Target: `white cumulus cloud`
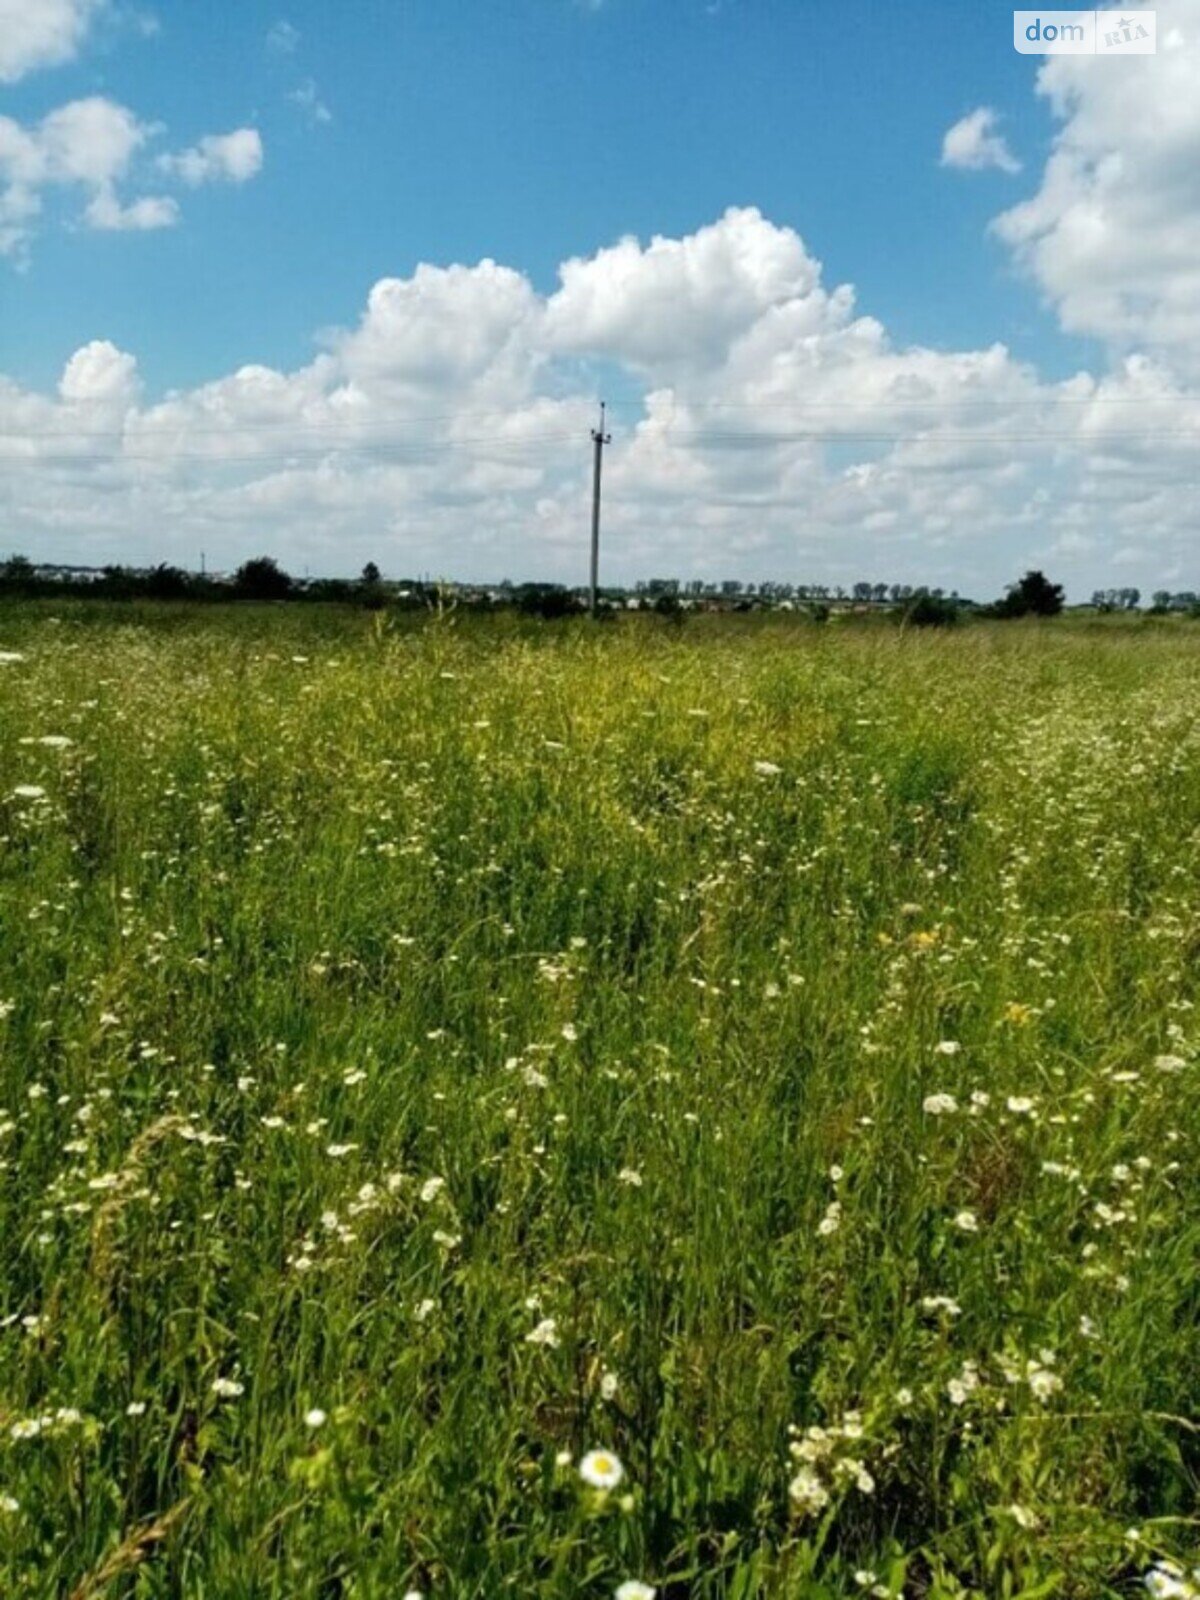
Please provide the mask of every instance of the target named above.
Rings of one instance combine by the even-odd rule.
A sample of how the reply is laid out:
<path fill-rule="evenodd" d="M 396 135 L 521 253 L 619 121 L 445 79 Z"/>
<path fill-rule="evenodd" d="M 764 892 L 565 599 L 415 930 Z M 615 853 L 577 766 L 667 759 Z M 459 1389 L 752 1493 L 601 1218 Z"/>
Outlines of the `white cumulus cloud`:
<path fill-rule="evenodd" d="M 1014 174 L 1021 170 L 1021 164 L 1013 154 L 1004 136 L 997 131 L 998 114 L 990 107 L 979 107 L 966 115 L 948 129 L 943 138 L 941 165 L 968 170 L 983 170 L 991 168 Z"/>
<path fill-rule="evenodd" d="M 53 190 L 83 189 L 85 198 L 80 220 L 94 230 L 137 232 L 173 226 L 181 215 L 177 201 L 167 194 L 137 194 L 125 199 L 120 190 L 140 186 L 149 172 L 143 152 L 163 132 L 160 125 L 142 122 L 132 110 L 103 96 L 89 96 L 58 107 L 29 127 L 0 115 L 0 254 L 24 255 L 44 207 L 44 193 Z M 263 145 L 257 129 L 243 127 L 225 135 L 208 135 L 188 150 L 160 157 L 153 167 L 160 179 L 176 179 L 191 187 L 210 181 L 246 182 L 262 168 Z"/>
<path fill-rule="evenodd" d="M 77 54 L 93 18 L 102 7 L 104 0 L 0 0 L 0 82 L 15 82 L 32 71 L 61 64 L 73 58 Z"/>
<path fill-rule="evenodd" d="M 160 170 L 179 179 L 189 186 L 195 187 L 208 182 L 225 181 L 242 184 L 258 174 L 263 165 L 263 145 L 258 129 L 245 127 L 220 135 L 212 134 L 204 136 L 197 144 L 180 152 L 161 156 L 158 162 Z"/>
<path fill-rule="evenodd" d="M 1166 0 L 1159 6 L 1158 55 L 1110 61 L 1091 57 L 1049 57 L 1038 73 L 1037 86 L 1059 124 L 1036 194 L 998 216 L 993 227 L 1070 332 L 1098 337 L 1119 352 L 1148 348 L 1200 374 L 1200 0 Z"/>
<path fill-rule="evenodd" d="M 97 190 L 84 211 L 84 219 L 88 226 L 99 231 L 118 231 L 134 232 L 149 231 L 173 226 L 179 221 L 179 210 L 176 200 L 167 196 L 145 196 L 126 203 L 120 202 L 110 185 Z"/>
<path fill-rule="evenodd" d="M 680 239 L 624 240 L 563 264 L 555 292 L 542 296 L 524 274 L 497 262 L 421 267 L 375 284 L 358 321 L 294 371 L 251 364 L 156 401 L 140 397 L 133 357 L 100 340 L 71 357 L 56 397 L 0 380 L 0 514 L 14 548 L 61 560 L 191 560 L 199 547 L 227 568 L 262 547 L 316 572 L 353 571 L 371 558 L 393 574 L 428 571 L 466 577 L 539 576 L 578 582 L 586 568 L 594 361 L 607 373 L 614 440 L 606 460 L 603 569 L 607 575 L 732 576 L 846 584 L 862 579 L 944 584 L 991 596 L 1026 565 L 1046 564 L 1074 590 L 1133 582 L 1187 584 L 1200 508 L 1193 461 L 1200 391 L 1156 353 L 1119 357 L 1107 371 L 1050 383 L 999 344 L 957 351 L 898 345 L 876 318 L 858 312 L 850 286 L 830 284 L 799 234 L 743 207 Z"/>
<path fill-rule="evenodd" d="M 120 350 L 109 340 L 93 340 L 75 352 L 65 365 L 59 384 L 60 397 L 67 402 L 112 401 L 132 401 L 138 390 L 137 364 L 134 356 Z"/>

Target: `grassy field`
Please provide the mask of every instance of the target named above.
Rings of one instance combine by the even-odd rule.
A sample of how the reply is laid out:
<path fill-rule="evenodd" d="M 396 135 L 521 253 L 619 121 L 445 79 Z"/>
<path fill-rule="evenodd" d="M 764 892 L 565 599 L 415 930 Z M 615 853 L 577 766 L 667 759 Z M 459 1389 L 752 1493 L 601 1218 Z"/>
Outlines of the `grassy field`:
<path fill-rule="evenodd" d="M 9 608 L 0 628 L 0 1596 L 327 1600 L 575 1595 L 778 1597 L 1079 1597 L 1190 1594 L 1199 1538 L 1200 1236 L 1196 1141 L 1200 1103 L 1200 627 L 985 624 L 940 636 L 779 618 L 534 628 L 446 619 L 408 626 L 329 608 Z"/>

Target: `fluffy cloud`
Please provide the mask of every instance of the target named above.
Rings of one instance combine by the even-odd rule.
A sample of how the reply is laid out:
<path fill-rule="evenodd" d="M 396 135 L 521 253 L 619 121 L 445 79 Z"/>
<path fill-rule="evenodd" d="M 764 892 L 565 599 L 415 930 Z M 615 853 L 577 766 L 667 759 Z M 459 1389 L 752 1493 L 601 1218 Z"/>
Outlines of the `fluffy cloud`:
<path fill-rule="evenodd" d="M 993 167 L 1013 175 L 1021 170 L 1021 164 L 1012 153 L 1003 135 L 996 131 L 997 113 L 989 107 L 981 107 L 970 112 L 949 128 L 944 136 L 941 157 L 941 165 L 967 170 L 983 170 Z"/>
<path fill-rule="evenodd" d="M 742 208 L 683 238 L 624 242 L 563 264 L 555 293 L 540 296 L 523 274 L 494 262 L 418 269 L 374 285 L 360 319 L 294 372 L 254 365 L 150 404 L 140 400 L 134 358 L 99 340 L 70 358 L 56 398 L 0 383 L 0 510 L 11 541 L 48 558 L 194 561 L 197 548 L 227 567 L 262 547 L 318 571 L 348 571 L 373 558 L 391 573 L 427 570 L 463 576 L 541 575 L 576 582 L 585 570 L 594 389 L 583 374 L 601 360 L 614 385 L 613 442 L 606 469 L 604 571 L 611 575 L 748 576 L 849 583 L 861 577 L 944 583 L 991 595 L 1024 564 L 1047 563 L 1076 590 L 1104 584 L 1195 582 L 1188 571 L 1198 510 L 1192 444 L 1200 397 L 1158 357 L 1127 357 L 1105 374 L 1049 384 L 1000 345 L 958 352 L 897 346 L 877 320 L 858 312 L 849 286 L 824 285 L 819 264 L 795 232 Z"/>
<path fill-rule="evenodd" d="M 92 96 L 64 104 L 28 129 L 9 117 L 0 116 L 0 253 L 21 253 L 42 210 L 42 191 L 51 187 L 81 186 L 91 194 L 83 217 L 89 226 L 101 228 L 163 226 L 175 219 L 170 202 L 154 199 L 123 207 L 116 197 L 115 187 L 126 175 L 136 153 L 156 131 L 127 108 L 101 96 Z"/>
<path fill-rule="evenodd" d="M 179 207 L 173 198 L 164 196 L 142 197 L 126 204 L 119 200 L 110 186 L 104 186 L 97 190 L 85 209 L 84 219 L 89 227 L 101 231 L 147 231 L 174 226 L 179 218 Z"/>
<path fill-rule="evenodd" d="M 93 17 L 101 8 L 104 0 L 0 0 L 0 82 L 13 82 L 34 70 L 60 64 L 71 59 L 77 53 Z"/>
<path fill-rule="evenodd" d="M 59 385 L 59 394 L 65 402 L 130 402 L 136 396 L 138 385 L 136 359 L 131 355 L 121 351 L 108 340 L 94 340 L 75 352 L 65 366 Z"/>
<path fill-rule="evenodd" d="M 702 369 L 722 360 L 730 345 L 768 312 L 801 303 L 821 317 L 826 301 L 818 286 L 821 265 L 809 256 L 797 233 L 771 226 L 754 208 L 729 210 L 721 221 L 679 240 L 655 236 L 647 247 L 629 237 L 589 258 L 568 260 L 560 269 L 561 286 L 546 308 L 548 341 L 559 351 L 611 355 L 647 372 L 668 368 Z"/>
<path fill-rule="evenodd" d="M 102 96 L 94 96 L 66 103 L 29 128 L 0 115 L 0 254 L 24 254 L 43 208 L 42 192 L 52 188 L 80 187 L 88 194 L 81 218 L 88 228 L 110 231 L 143 231 L 172 226 L 179 218 L 178 202 L 167 195 L 145 195 L 122 201 L 118 187 L 135 179 L 134 165 L 141 150 L 162 131 L 158 125 L 143 123 L 130 109 Z M 244 128 L 225 135 L 208 135 L 180 154 L 160 157 L 156 167 L 163 176 L 176 178 L 190 186 L 221 179 L 241 184 L 262 168 L 262 141 L 256 129 Z"/>
<path fill-rule="evenodd" d="M 262 139 L 256 128 L 244 127 L 223 135 L 206 135 L 195 145 L 181 152 L 160 157 L 158 164 L 160 170 L 177 177 L 190 187 L 213 181 L 246 182 L 261 170 L 263 159 Z"/>
<path fill-rule="evenodd" d="M 1099 337 L 1117 351 L 1152 350 L 1200 374 L 1200 0 L 1166 0 L 1159 8 L 1158 55 L 1111 60 L 1089 57 L 1049 57 L 1038 74 L 1038 88 L 1059 124 L 1053 147 L 1036 194 L 999 217 L 993 227 L 1071 332 Z"/>

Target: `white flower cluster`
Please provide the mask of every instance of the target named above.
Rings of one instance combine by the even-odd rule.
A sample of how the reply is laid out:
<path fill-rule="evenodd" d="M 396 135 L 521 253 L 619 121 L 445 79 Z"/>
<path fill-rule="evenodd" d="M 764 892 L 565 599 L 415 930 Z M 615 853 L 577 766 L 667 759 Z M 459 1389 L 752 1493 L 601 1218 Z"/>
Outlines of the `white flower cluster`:
<path fill-rule="evenodd" d="M 789 1484 L 789 1497 L 794 1513 L 802 1518 L 817 1515 L 830 1503 L 833 1490 L 851 1484 L 862 1494 L 871 1495 L 877 1485 L 863 1458 L 864 1425 L 859 1411 L 845 1412 L 840 1422 L 827 1426 L 811 1425 L 801 1432 L 793 1427 L 789 1453 L 798 1466 Z"/>

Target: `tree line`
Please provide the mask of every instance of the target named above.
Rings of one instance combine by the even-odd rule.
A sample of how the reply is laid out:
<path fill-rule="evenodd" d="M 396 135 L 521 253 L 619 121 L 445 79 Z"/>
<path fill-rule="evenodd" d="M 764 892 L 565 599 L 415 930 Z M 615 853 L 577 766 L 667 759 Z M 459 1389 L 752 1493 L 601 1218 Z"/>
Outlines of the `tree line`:
<path fill-rule="evenodd" d="M 551 619 L 580 615 L 585 609 L 583 590 L 546 582 L 490 585 L 444 585 L 417 579 L 385 582 L 377 564 L 369 561 L 356 579 L 328 578 L 296 580 L 272 556 L 258 556 L 243 562 L 231 576 L 195 573 L 164 562 L 147 568 L 111 564 L 99 569 L 39 566 L 17 553 L 0 563 L 0 596 L 219 601 L 223 600 L 341 602 L 378 609 L 384 606 L 437 606 L 449 591 L 464 606 L 511 605 L 520 612 Z M 881 608 L 912 626 L 950 626 L 966 614 L 1004 619 L 1026 616 L 1055 616 L 1065 608 L 1064 589 L 1033 569 L 1016 581 L 995 602 L 981 605 L 938 587 L 859 581 L 851 586 L 791 583 L 657 579 L 603 591 L 602 603 L 610 610 L 631 602 L 678 619 L 695 607 L 740 610 L 763 608 L 801 609 L 821 621 L 836 605 Z M 1150 608 L 1151 614 L 1183 613 L 1200 617 L 1200 599 L 1195 592 L 1156 590 Z M 1090 604 L 1100 612 L 1131 612 L 1140 608 L 1141 592 L 1135 587 L 1093 591 Z"/>

